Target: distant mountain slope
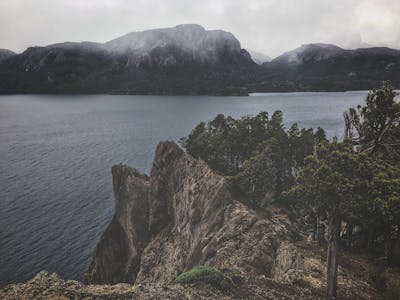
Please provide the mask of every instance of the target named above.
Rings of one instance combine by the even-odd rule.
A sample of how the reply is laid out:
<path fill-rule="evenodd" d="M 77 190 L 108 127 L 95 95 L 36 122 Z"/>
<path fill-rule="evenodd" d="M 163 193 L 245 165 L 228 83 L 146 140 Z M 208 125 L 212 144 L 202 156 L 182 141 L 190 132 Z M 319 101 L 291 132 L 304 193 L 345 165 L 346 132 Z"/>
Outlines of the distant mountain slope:
<path fill-rule="evenodd" d="M 385 80 L 391 81 L 396 87 L 400 87 L 400 50 L 381 47 L 363 48 L 352 50 L 346 50 L 334 45 L 326 44 L 309 44 L 285 53 L 269 62 L 263 64 L 264 72 L 260 77 L 260 81 L 252 87 L 254 90 L 261 91 L 279 90 L 308 91 L 349 90 L 360 89 L 369 89 L 379 85 Z"/>
<path fill-rule="evenodd" d="M 395 87 L 400 88 L 400 50 L 381 47 L 362 48 L 353 50 L 347 50 L 331 44 L 307 44 L 281 55 L 269 62 L 256 64 L 268 58 L 252 52 L 252 57 L 246 50 L 242 49 L 240 43 L 231 33 L 220 30 L 206 30 L 199 25 L 187 24 L 169 28 L 156 29 L 139 32 L 132 32 L 102 44 L 90 42 L 74 43 L 70 42 L 54 44 L 44 47 L 30 47 L 20 54 L 16 54 L 8 50 L 0 50 L 0 94 L 27 93 L 98 93 L 125 94 L 246 95 L 250 92 L 366 90 L 378 86 L 385 80 L 391 81 Z"/>
<path fill-rule="evenodd" d="M 256 65 L 251 59 L 247 51 L 241 48 L 240 43 L 231 33 L 219 30 L 209 31 L 198 25 L 180 25 L 172 28 L 158 29 L 131 33 L 103 44 L 87 42 L 79 43 L 63 43 L 40 47 L 31 47 L 22 53 L 0 64 L 0 93 L 106 93 L 129 94 L 239 94 L 246 92 L 241 90 L 241 83 Z"/>
<path fill-rule="evenodd" d="M 12 51 L 7 49 L 0 49 L 0 63 L 6 59 L 15 55 L 17 54 Z"/>
<path fill-rule="evenodd" d="M 366 59 L 373 59 L 374 63 L 388 61 L 398 62 L 396 61 L 400 56 L 400 50 L 398 50 L 382 47 L 363 48 L 352 50 L 346 50 L 331 44 L 307 44 L 281 55 L 274 59 L 269 63 L 264 64 L 265 67 L 286 68 L 295 67 L 299 69 L 303 66 L 314 64 L 325 64 L 329 63 L 334 64 L 340 62 L 344 62 L 348 64 L 348 67 L 358 67 L 362 63 L 358 59 L 363 56 Z"/>
<path fill-rule="evenodd" d="M 268 56 L 262 53 L 256 51 L 250 50 L 248 50 L 249 53 L 253 61 L 259 65 L 262 65 L 263 63 L 270 62 L 272 60 L 271 57 Z"/>
<path fill-rule="evenodd" d="M 335 45 L 318 43 L 319 44 L 305 44 L 300 47 L 285 53 L 272 60 L 270 63 L 271 66 L 282 67 L 292 67 L 301 65 L 306 63 L 313 62 L 317 62 L 329 59 L 340 53 L 344 51 L 343 49 Z"/>
<path fill-rule="evenodd" d="M 211 30 L 207 31 L 199 25 L 191 24 L 186 25 L 179 25 L 175 27 L 162 29 L 156 29 L 139 32 L 133 32 L 108 42 L 103 45 L 104 49 L 115 54 L 133 54 L 137 56 L 144 57 L 150 56 L 160 49 L 175 49 L 180 51 L 183 58 L 191 62 L 204 63 L 218 63 L 228 54 L 233 61 L 239 62 L 242 60 L 249 62 L 250 56 L 241 49 L 240 42 L 230 33 L 220 30 Z M 159 63 L 166 65 L 176 63 L 176 58 L 171 60 L 169 51 L 164 52 L 160 51 L 166 55 L 166 60 Z"/>

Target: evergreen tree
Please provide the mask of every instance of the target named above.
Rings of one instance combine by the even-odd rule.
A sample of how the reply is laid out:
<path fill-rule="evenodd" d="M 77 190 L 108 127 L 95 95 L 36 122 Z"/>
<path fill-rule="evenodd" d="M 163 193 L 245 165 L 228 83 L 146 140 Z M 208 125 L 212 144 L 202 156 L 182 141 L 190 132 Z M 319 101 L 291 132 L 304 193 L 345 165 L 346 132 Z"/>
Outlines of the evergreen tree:
<path fill-rule="evenodd" d="M 385 82 L 381 88 L 370 91 L 367 97 L 365 106 L 358 106 L 357 109 L 351 108 L 344 114 L 345 124 L 345 136 L 353 141 L 361 151 L 365 151 L 374 154 L 378 152 L 382 153 L 381 157 L 391 158 L 397 160 L 400 158 L 400 145 L 399 141 L 400 135 L 400 103 L 395 99 L 398 94 L 388 82 Z"/>

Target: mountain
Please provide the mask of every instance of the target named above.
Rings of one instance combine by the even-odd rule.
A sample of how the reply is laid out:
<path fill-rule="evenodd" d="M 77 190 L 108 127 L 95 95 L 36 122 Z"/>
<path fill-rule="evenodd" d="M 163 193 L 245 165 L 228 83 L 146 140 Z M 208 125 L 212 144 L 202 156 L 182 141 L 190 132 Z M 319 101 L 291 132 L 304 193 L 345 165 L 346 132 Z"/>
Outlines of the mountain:
<path fill-rule="evenodd" d="M 329 44 L 307 44 L 281 55 L 269 62 L 263 64 L 264 72 L 259 76 L 260 80 L 251 88 L 258 91 L 275 91 L 279 90 L 288 91 L 316 91 L 363 90 L 370 89 L 380 85 L 384 81 L 391 81 L 394 86 L 400 87 L 400 50 L 381 47 L 362 48 L 353 50 L 343 49 L 337 46 Z"/>
<path fill-rule="evenodd" d="M 84 42 L 79 43 L 69 42 L 55 44 L 43 47 L 30 47 L 20 54 L 16 54 L 8 50 L 0 50 L 0 94 L 43 93 L 102 93 L 113 94 L 208 95 L 246 95 L 250 92 L 326 91 L 367 90 L 381 85 L 382 81 L 391 81 L 395 87 L 400 88 L 400 50 L 383 47 L 374 47 L 349 50 L 330 44 L 306 44 L 283 54 L 270 61 L 265 56 L 255 52 L 242 49 L 240 43 L 231 33 L 220 30 L 206 30 L 199 25 L 187 24 L 174 27 L 133 32 L 104 43 Z"/>
<path fill-rule="evenodd" d="M 12 51 L 7 49 L 0 49 L 0 63 L 6 59 L 16 55 L 17 54 Z"/>
<path fill-rule="evenodd" d="M 262 53 L 251 50 L 248 50 L 249 53 L 253 61 L 259 65 L 261 65 L 266 62 L 270 62 L 272 60 L 271 57 L 268 56 Z"/>
<path fill-rule="evenodd" d="M 42 272 L 26 283 L 0 287 L 0 299 L 205 299 L 325 299 L 326 249 L 307 239 L 307 235 L 301 231 L 295 217 L 289 215 L 283 210 L 272 205 L 266 210 L 252 208 L 235 195 L 228 179 L 215 172 L 203 161 L 192 157 L 172 142 L 162 142 L 157 146 L 150 177 L 126 165 L 116 165 L 112 167 L 113 185 L 115 197 L 115 212 L 113 218 L 101 237 L 93 254 L 92 261 L 86 276 L 86 284 L 72 280 L 63 280 L 56 275 Z M 338 299 L 400 299 L 400 273 L 396 268 L 378 269 L 371 258 L 344 251 L 339 252 Z"/>
<path fill-rule="evenodd" d="M 0 63 L 0 93 L 106 93 L 129 94 L 238 94 L 245 93 L 240 84 L 255 66 L 247 51 L 240 48 L 240 42 L 230 33 L 220 30 L 206 30 L 198 25 L 189 24 L 168 28 L 134 32 L 102 44 L 89 42 L 75 43 L 68 42 L 41 47 L 31 47 L 22 53 Z"/>
<path fill-rule="evenodd" d="M 339 53 L 343 52 L 343 49 L 337 46 L 330 44 L 325 44 L 319 43 L 317 44 L 307 44 L 295 49 L 285 53 L 272 60 L 269 65 L 279 67 L 296 67 L 303 64 L 320 62 L 321 61 L 328 60 L 333 57 Z"/>
<path fill-rule="evenodd" d="M 133 32 L 103 44 L 103 48 L 112 53 L 117 54 L 125 54 L 132 55 L 141 59 L 138 63 L 144 62 L 150 64 L 154 63 L 162 66 L 187 63 L 218 64 L 224 59 L 239 63 L 243 60 L 249 62 L 249 56 L 245 51 L 241 49 L 240 42 L 230 33 L 220 30 L 212 30 L 206 31 L 202 26 L 194 24 L 180 25 L 172 28 L 160 29 L 156 29 L 140 32 Z M 160 49 L 176 50 L 176 54 L 166 51 L 161 51 Z M 162 57 L 155 57 L 154 53 L 159 55 Z"/>

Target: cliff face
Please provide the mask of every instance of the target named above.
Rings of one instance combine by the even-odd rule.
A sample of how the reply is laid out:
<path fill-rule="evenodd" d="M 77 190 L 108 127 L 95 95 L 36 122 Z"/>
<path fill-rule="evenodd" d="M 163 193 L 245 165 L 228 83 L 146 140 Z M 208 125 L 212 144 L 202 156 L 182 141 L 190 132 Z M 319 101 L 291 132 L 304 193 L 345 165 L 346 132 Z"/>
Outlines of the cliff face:
<path fill-rule="evenodd" d="M 163 142 L 157 147 L 150 178 L 127 166 L 119 165 L 112 168 L 113 180 L 116 203 L 116 210 L 114 218 L 99 242 L 86 278 L 89 283 L 113 283 L 117 282 L 142 283 L 170 283 L 182 272 L 190 269 L 194 266 L 208 264 L 221 269 L 235 270 L 243 273 L 269 277 L 280 240 L 288 235 L 288 230 L 284 223 L 276 220 L 259 218 L 250 210 L 232 197 L 225 178 L 213 172 L 203 161 L 195 159 L 185 153 L 173 142 Z"/>
<path fill-rule="evenodd" d="M 190 62 L 207 63 L 218 63 L 224 55 L 229 55 L 235 62 L 244 61 L 251 62 L 251 58 L 246 52 L 242 50 L 240 43 L 233 34 L 220 30 L 205 30 L 202 26 L 195 24 L 183 24 L 175 27 L 149 30 L 140 32 L 133 32 L 105 43 L 101 46 L 112 54 L 132 54 L 139 57 L 144 58 L 149 62 L 155 63 L 155 49 L 179 48 Z M 159 62 L 162 66 L 177 62 L 176 57 L 171 57 L 171 53 L 167 56 L 162 56 Z M 141 63 L 140 59 L 136 62 Z"/>
<path fill-rule="evenodd" d="M 290 237 L 299 232 L 287 216 L 277 208 L 272 208 L 269 214 L 254 211 L 235 199 L 225 178 L 212 171 L 203 161 L 192 158 L 172 142 L 162 142 L 158 146 L 150 176 L 146 176 L 127 166 L 117 165 L 112 168 L 115 197 L 115 215 L 98 243 L 89 269 L 86 275 L 87 285 L 71 280 L 63 280 L 56 275 L 42 272 L 29 281 L 0 288 L 0 299 L 223 299 L 324 299 L 326 249 L 306 240 L 295 241 Z M 392 267 L 380 272 L 368 258 L 340 251 L 338 285 L 339 299 L 400 299 L 400 271 Z M 197 265 L 210 265 L 230 276 L 231 283 L 228 290 L 202 283 L 192 284 L 173 284 L 175 277 Z M 376 278 L 386 277 L 385 287 L 376 288 Z M 240 281 L 234 281 L 232 274 L 239 275 Z"/>

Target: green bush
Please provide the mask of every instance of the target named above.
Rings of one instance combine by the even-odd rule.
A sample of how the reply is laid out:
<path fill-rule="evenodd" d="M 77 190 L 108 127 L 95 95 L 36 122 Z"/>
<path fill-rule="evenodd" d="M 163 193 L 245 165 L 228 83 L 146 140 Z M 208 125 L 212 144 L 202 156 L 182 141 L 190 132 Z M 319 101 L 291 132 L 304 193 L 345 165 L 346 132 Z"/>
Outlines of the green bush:
<path fill-rule="evenodd" d="M 232 283 L 231 279 L 223 274 L 222 272 L 214 268 L 206 266 L 197 266 L 188 271 L 181 274 L 175 279 L 174 283 L 188 284 L 193 283 L 206 283 L 211 285 L 217 288 L 225 290 L 229 288 Z"/>

